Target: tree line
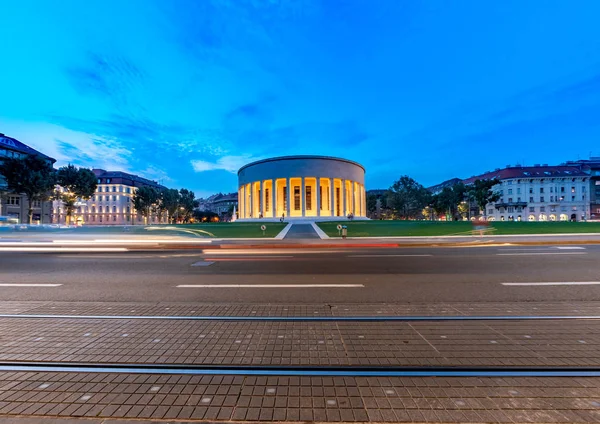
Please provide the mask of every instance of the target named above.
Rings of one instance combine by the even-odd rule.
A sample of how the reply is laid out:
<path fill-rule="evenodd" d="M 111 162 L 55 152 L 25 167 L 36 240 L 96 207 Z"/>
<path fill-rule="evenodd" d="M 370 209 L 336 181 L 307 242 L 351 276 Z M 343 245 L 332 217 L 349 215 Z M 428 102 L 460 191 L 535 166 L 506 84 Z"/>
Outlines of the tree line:
<path fill-rule="evenodd" d="M 434 194 L 412 178 L 406 175 L 401 177 L 384 193 L 379 195 L 371 194 L 367 197 L 367 209 L 372 215 L 379 206 L 383 217 L 390 219 L 431 219 L 434 215 L 438 217 L 445 216 L 453 220 L 461 220 L 468 217 L 470 205 L 474 204 L 486 215 L 485 207 L 489 203 L 499 201 L 500 195 L 494 191 L 493 187 L 499 183 L 499 179 L 482 180 L 478 179 L 468 186 L 460 182 L 450 187 L 444 187 L 441 192 Z"/>
<path fill-rule="evenodd" d="M 97 178 L 93 172 L 86 168 L 79 168 L 69 164 L 58 169 L 54 169 L 51 163 L 36 155 L 28 155 L 20 158 L 5 158 L 0 161 L 0 174 L 6 182 L 8 192 L 25 195 L 28 200 L 28 223 L 32 224 L 33 210 L 33 203 L 54 200 L 61 201 L 64 207 L 67 225 L 76 209 L 78 199 L 89 200 L 95 193 L 97 189 Z M 154 213 L 161 222 L 163 217 L 167 218 L 170 223 L 181 222 L 188 223 L 198 203 L 193 192 L 187 189 L 172 189 L 161 187 L 142 186 L 137 189 L 133 196 L 133 204 L 135 209 L 147 219 Z"/>

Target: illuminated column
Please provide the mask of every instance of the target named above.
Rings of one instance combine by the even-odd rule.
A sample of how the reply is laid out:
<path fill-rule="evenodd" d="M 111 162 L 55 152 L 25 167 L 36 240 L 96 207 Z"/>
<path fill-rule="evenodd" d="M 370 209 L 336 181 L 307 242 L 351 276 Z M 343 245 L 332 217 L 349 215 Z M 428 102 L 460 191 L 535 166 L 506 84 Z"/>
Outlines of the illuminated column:
<path fill-rule="evenodd" d="M 290 217 L 291 203 L 291 189 L 290 178 L 287 178 L 286 180 L 287 202 L 286 213 L 286 217 Z"/>
<path fill-rule="evenodd" d="M 301 180 L 301 194 L 300 198 L 301 202 L 302 218 L 306 216 L 306 182 L 304 177 L 302 177 Z"/>
<path fill-rule="evenodd" d="M 363 184 L 362 191 L 363 197 L 362 201 L 363 209 L 363 215 L 365 218 L 367 213 L 366 202 L 366 190 Z"/>
<path fill-rule="evenodd" d="M 334 207 L 334 179 L 330 177 L 329 182 L 329 196 L 330 210 L 330 214 L 331 216 L 335 216 Z"/>
<path fill-rule="evenodd" d="M 257 217 L 261 217 L 261 213 L 264 217 L 264 213 L 263 192 L 263 184 L 261 179 L 258 183 L 258 190 L 257 194 L 258 200 L 257 204 L 258 208 L 257 213 Z"/>
<path fill-rule="evenodd" d="M 240 218 L 243 218 L 243 211 L 242 207 L 243 191 L 242 187 L 239 187 L 238 192 L 238 213 Z"/>
<path fill-rule="evenodd" d="M 276 208 L 277 210 L 276 203 L 276 194 L 275 196 L 276 190 L 276 180 L 272 178 L 271 182 L 270 195 L 271 216 L 273 218 L 277 217 L 276 216 Z"/>
<path fill-rule="evenodd" d="M 318 176 L 316 179 L 316 216 L 320 218 L 321 212 L 321 184 L 320 180 L 321 180 Z"/>
<path fill-rule="evenodd" d="M 254 204 L 253 197 L 253 183 L 250 183 L 249 198 L 248 202 L 249 202 L 248 208 L 249 210 L 249 217 L 253 217 L 253 202 Z"/>
<path fill-rule="evenodd" d="M 347 180 L 343 179 L 341 181 L 342 188 L 341 186 L 342 204 L 341 215 L 344 216 L 346 215 L 346 201 L 347 203 L 346 194 L 346 181 Z"/>

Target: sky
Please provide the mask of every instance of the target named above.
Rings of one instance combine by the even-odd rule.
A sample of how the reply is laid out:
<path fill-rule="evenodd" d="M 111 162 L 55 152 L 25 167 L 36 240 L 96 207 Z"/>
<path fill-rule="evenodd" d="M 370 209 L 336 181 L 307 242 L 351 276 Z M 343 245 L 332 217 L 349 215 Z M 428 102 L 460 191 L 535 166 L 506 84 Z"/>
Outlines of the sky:
<path fill-rule="evenodd" d="M 597 0 L 561 1 L 548 0 L 460 1 L 348 0 L 65 0 L 57 1 L 0 1 L 0 131 L 57 159 L 56 167 L 66 164 L 131 172 L 172 187 L 193 189 L 198 197 L 237 190 L 237 170 L 246 163 L 263 158 L 299 154 L 330 155 L 354 160 L 366 166 L 366 189 L 386 188 L 402 175 L 409 175 L 427 187 L 454 177 L 465 178 L 511 164 L 556 163 L 600 154 L 600 4 Z"/>

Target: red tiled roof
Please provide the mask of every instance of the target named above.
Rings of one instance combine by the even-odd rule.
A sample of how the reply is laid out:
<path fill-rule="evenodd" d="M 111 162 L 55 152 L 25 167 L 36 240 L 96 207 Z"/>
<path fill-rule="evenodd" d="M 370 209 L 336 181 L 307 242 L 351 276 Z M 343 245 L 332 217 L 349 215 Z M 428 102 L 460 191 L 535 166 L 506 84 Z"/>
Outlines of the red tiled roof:
<path fill-rule="evenodd" d="M 532 167 L 514 167 L 506 168 L 471 177 L 462 181 L 466 184 L 473 183 L 476 179 L 485 180 L 497 178 L 501 180 L 517 178 L 539 178 L 574 177 L 589 176 L 580 170 L 580 168 L 573 166 L 536 166 Z"/>

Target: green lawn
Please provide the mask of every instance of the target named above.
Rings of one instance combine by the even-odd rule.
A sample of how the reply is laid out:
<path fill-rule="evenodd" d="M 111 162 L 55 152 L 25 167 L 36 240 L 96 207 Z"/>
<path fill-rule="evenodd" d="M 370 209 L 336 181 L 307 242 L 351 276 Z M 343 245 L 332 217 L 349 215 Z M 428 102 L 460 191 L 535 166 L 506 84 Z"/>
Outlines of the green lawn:
<path fill-rule="evenodd" d="M 341 221 L 339 222 L 328 222 L 318 223 L 319 227 L 328 235 L 334 237 L 340 236 L 336 225 L 340 224 L 348 226 L 348 237 L 389 236 L 431 236 L 454 235 L 469 235 L 473 228 L 471 222 L 442 222 L 420 221 Z M 572 233 L 600 233 L 600 223 L 569 222 L 490 222 L 491 234 L 499 235 L 522 234 L 549 234 Z"/>
<path fill-rule="evenodd" d="M 271 238 L 276 236 L 286 225 L 285 223 L 278 223 L 268 222 L 262 223 L 258 222 L 256 223 L 217 223 L 173 225 L 130 226 L 126 227 L 120 226 L 85 226 L 74 228 L 29 227 L 26 229 L 14 231 L 14 233 L 24 232 L 28 233 L 37 232 L 68 234 L 125 234 L 159 236 L 179 236 L 213 238 Z M 0 228 L 0 235 L 4 233 L 9 232 L 8 228 Z M 264 224 L 267 228 L 264 236 L 260 227 Z"/>

